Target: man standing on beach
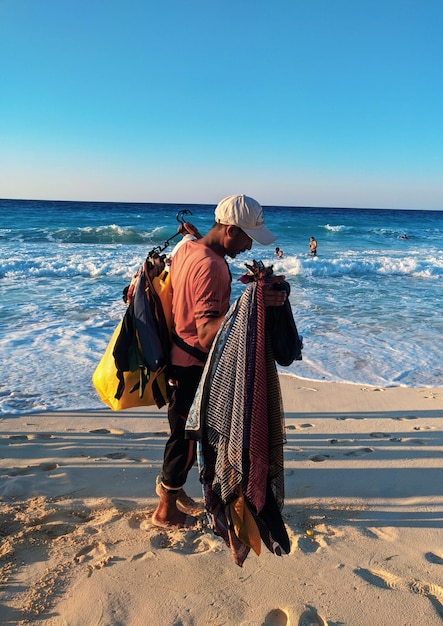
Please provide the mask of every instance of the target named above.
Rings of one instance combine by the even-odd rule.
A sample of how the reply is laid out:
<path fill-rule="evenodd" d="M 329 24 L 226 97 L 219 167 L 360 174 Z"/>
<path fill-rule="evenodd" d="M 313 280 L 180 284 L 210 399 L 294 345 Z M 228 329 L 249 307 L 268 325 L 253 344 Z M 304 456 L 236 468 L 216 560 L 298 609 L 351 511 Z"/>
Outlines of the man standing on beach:
<path fill-rule="evenodd" d="M 275 237 L 264 225 L 262 208 L 256 200 L 242 194 L 226 197 L 215 208 L 215 223 L 209 232 L 200 239 L 187 242 L 174 255 L 171 265 L 171 281 L 173 289 L 172 309 L 174 324 L 173 343 L 169 377 L 170 400 L 168 408 L 168 417 L 171 433 L 165 448 L 162 472 L 156 488 L 160 501 L 152 517 L 152 524 L 163 527 L 181 528 L 192 524 L 196 520 L 190 516 L 196 512 L 196 504 L 183 489 L 188 473 L 195 461 L 195 441 L 185 439 L 185 426 L 188 413 L 202 375 L 205 360 L 215 336 L 229 308 L 231 291 L 231 274 L 225 257 L 235 258 L 238 254 L 251 249 L 253 240 L 262 245 L 268 245 L 275 241 Z M 265 306 L 282 306 L 286 299 L 286 292 L 265 289 Z"/>

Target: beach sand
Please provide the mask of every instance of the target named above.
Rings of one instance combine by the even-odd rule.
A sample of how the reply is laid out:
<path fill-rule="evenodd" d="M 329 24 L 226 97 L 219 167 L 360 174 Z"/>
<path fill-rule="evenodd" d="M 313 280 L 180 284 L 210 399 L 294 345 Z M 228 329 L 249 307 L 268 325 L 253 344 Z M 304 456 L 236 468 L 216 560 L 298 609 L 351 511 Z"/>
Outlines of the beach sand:
<path fill-rule="evenodd" d="M 251 551 L 242 568 L 235 565 L 229 550 L 212 532 L 203 516 L 191 530 L 167 531 L 151 526 L 150 517 L 156 505 L 155 478 L 159 473 L 168 427 L 165 410 L 153 408 L 115 413 L 107 409 L 83 412 L 58 412 L 21 416 L 4 416 L 0 421 L 0 621 L 2 625 L 34 623 L 53 626 L 322 626 L 430 626 L 443 623 L 443 388 L 379 388 L 307 381 L 284 375 L 280 376 L 286 417 L 285 474 L 286 496 L 283 514 L 292 543 L 291 553 L 278 558 L 263 547 L 259 557 Z M 189 494 L 201 500 L 201 489 L 195 467 L 186 486 Z"/>

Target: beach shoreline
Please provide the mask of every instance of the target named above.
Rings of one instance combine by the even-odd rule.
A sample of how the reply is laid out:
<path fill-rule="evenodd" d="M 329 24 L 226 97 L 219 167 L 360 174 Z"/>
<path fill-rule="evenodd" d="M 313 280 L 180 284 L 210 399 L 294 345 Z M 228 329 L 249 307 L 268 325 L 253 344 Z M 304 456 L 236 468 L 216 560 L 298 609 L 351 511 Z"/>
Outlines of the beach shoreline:
<path fill-rule="evenodd" d="M 311 381 L 280 374 L 287 439 L 284 450 L 286 499 L 283 515 L 291 540 L 291 553 L 278 558 L 262 546 L 260 557 L 251 552 L 241 569 L 235 565 L 225 543 L 213 534 L 204 517 L 186 532 L 156 529 L 149 520 L 156 503 L 155 478 L 159 472 L 168 428 L 166 410 L 152 407 L 115 413 L 107 409 L 4 416 L 0 419 L 1 575 L 0 601 L 4 624 L 26 624 L 34 620 L 49 626 L 114 625 L 198 625 L 267 626 L 319 624 L 365 626 L 440 624 L 443 618 L 443 499 L 441 484 L 443 465 L 443 388 L 378 387 Z M 192 470 L 186 489 L 191 496 L 202 499 L 196 468 Z"/>

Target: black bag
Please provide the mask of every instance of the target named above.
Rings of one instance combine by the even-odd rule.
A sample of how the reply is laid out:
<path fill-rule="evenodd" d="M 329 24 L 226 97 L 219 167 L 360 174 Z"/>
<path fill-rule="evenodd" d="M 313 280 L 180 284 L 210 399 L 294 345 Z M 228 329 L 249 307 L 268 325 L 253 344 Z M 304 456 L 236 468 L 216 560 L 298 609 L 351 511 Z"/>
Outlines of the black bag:
<path fill-rule="evenodd" d="M 290 292 L 290 285 L 285 281 L 274 283 L 271 288 L 275 290 L 285 290 L 288 296 L 283 306 L 275 307 L 267 307 L 266 312 L 266 326 L 271 338 L 271 343 L 275 360 L 280 366 L 290 366 L 294 360 L 302 360 L 302 352 L 303 344 L 296 327 L 289 298 Z"/>

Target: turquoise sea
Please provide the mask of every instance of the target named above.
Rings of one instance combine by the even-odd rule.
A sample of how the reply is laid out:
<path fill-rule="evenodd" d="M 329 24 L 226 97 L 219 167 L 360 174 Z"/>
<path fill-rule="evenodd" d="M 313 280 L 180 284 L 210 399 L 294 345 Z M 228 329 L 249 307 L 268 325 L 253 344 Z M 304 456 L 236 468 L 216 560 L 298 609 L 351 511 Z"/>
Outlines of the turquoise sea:
<path fill-rule="evenodd" d="M 265 207 L 265 223 L 278 236 L 275 245 L 269 247 L 254 245 L 251 251 L 229 262 L 233 276 L 233 299 L 241 293 L 242 285 L 236 281 L 252 258 L 274 266 L 274 272 L 285 275 L 293 290 L 290 298 L 299 332 L 304 336 L 303 360 L 280 370 L 310 380 L 345 381 L 362 385 L 443 386 L 441 348 L 443 337 L 443 211 L 282 207 Z M 93 409 L 103 407 L 91 383 L 91 375 L 125 309 L 120 293 L 148 252 L 155 246 L 160 246 L 177 231 L 176 213 L 183 210 L 191 212 L 186 217 L 204 233 L 212 226 L 214 205 L 194 205 L 0 200 L 0 413 L 19 414 L 49 410 Z M 307 243 L 311 235 L 318 240 L 318 257 L 310 257 Z M 277 245 L 285 252 L 279 261 L 274 254 Z"/>

